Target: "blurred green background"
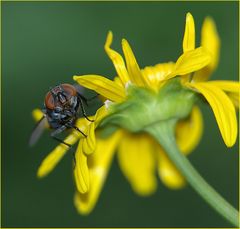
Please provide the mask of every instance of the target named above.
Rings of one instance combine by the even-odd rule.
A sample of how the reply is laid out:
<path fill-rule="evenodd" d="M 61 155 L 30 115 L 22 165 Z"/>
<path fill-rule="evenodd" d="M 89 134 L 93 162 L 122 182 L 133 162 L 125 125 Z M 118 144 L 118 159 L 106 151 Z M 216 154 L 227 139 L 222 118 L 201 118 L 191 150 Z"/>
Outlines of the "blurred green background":
<path fill-rule="evenodd" d="M 153 196 L 146 198 L 139 197 L 133 193 L 130 186 L 121 173 L 115 160 L 95 210 L 87 217 L 78 215 L 72 203 L 74 189 L 72 177 L 72 153 L 67 154 L 57 167 L 49 176 L 42 180 L 36 179 L 36 171 L 41 161 L 57 144 L 46 132 L 33 148 L 28 148 L 28 139 L 34 125 L 30 112 L 37 107 L 42 107 L 45 94 L 50 87 L 64 82 L 73 83 L 72 75 L 94 73 L 111 77 L 116 75 L 112 64 L 104 52 L 103 47 L 108 30 L 113 30 L 115 37 L 113 47 L 119 51 L 121 38 L 127 38 L 134 50 L 141 67 L 165 61 L 176 60 L 181 53 L 181 46 L 185 21 L 185 14 L 190 11 L 195 18 L 197 37 L 199 43 L 201 25 L 205 16 L 209 15 L 213 17 L 217 24 L 222 43 L 220 64 L 212 79 L 219 79 L 238 80 L 238 2 L 54 2 L 2 2 L 2 9 L 2 227 L 227 227 L 231 226 L 216 213 L 189 187 L 179 191 L 173 191 L 168 189 L 159 182 L 158 190 Z M 204 116 L 205 128 L 204 135 L 199 146 L 190 156 L 190 160 L 208 182 L 214 187 L 233 205 L 238 208 L 238 145 L 228 150 L 221 139 L 212 111 L 208 106 L 201 105 Z M 93 113 L 98 104 L 93 103 L 93 109 L 87 113 Z M 94 94 L 86 90 L 86 97 Z"/>

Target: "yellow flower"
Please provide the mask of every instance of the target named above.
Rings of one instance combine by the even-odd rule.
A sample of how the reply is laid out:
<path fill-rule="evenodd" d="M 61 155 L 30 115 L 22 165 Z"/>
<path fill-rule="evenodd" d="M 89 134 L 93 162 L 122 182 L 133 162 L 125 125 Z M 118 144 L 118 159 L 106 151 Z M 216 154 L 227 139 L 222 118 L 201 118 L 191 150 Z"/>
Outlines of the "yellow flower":
<path fill-rule="evenodd" d="M 79 140 L 75 156 L 76 160 L 76 165 L 74 169 L 74 176 L 77 190 L 74 196 L 74 203 L 80 214 L 88 214 L 93 210 L 103 186 L 115 152 L 116 152 L 121 170 L 131 185 L 132 189 L 138 194 L 144 196 L 151 195 L 156 189 L 157 185 L 156 170 L 160 179 L 166 186 L 172 189 L 182 188 L 186 183 L 184 178 L 168 157 L 161 146 L 149 135 L 143 132 L 131 132 L 122 128 L 115 129 L 107 135 L 103 135 L 104 130 L 98 128 L 102 121 L 111 115 L 111 105 L 122 104 L 129 99 L 128 89 L 133 85 L 139 88 L 144 88 L 156 94 L 163 89 L 165 84 L 177 78 L 181 79 L 182 86 L 204 96 L 213 110 L 223 138 L 227 146 L 231 146 L 235 143 L 237 134 L 237 125 L 234 105 L 238 108 L 239 98 L 239 84 L 231 81 L 205 81 L 217 66 L 219 54 L 219 40 L 214 23 L 210 18 L 206 18 L 202 28 L 201 46 L 195 49 L 195 30 L 193 16 L 188 12 L 186 22 L 183 44 L 183 54 L 174 62 L 163 63 L 141 69 L 140 68 L 129 44 L 125 39 L 121 40 L 125 61 L 120 54 L 111 48 L 113 36 L 109 31 L 105 45 L 105 50 L 112 61 L 116 70 L 117 74 L 113 81 L 98 75 L 73 76 L 75 80 L 83 86 L 95 91 L 105 99 L 105 103 L 92 118 L 95 122 L 90 122 L 83 118 L 78 120 L 76 126 L 87 134 L 87 139 L 74 130 L 68 135 L 64 142 L 73 145 Z M 189 116 L 177 122 L 175 135 L 178 147 L 183 154 L 187 155 L 196 147 L 201 137 L 203 128 L 201 110 L 194 104 Z M 42 177 L 51 172 L 59 161 L 65 154 L 68 148 L 65 144 L 59 144 L 44 160 L 38 170 L 38 177 Z M 40 110 L 35 110 L 33 115 L 37 121 L 43 116 Z"/>
<path fill-rule="evenodd" d="M 98 75 L 92 75 L 74 76 L 74 79 L 81 85 L 95 91 L 107 99 L 106 106 L 110 103 L 120 103 L 128 99 L 127 88 L 132 84 L 138 87 L 147 88 L 155 92 L 159 91 L 164 84 L 173 77 L 181 76 L 182 82 L 184 86 L 200 93 L 205 97 L 213 110 L 218 124 L 224 140 L 227 146 L 231 146 L 235 143 L 237 134 L 237 127 L 235 110 L 232 101 L 228 98 L 238 100 L 237 93 L 239 93 L 239 84 L 234 82 L 226 81 L 222 81 L 200 82 L 206 79 L 215 68 L 218 62 L 219 52 L 219 40 L 214 23 L 210 18 L 206 18 L 202 28 L 202 38 L 201 47 L 195 49 L 195 30 L 193 16 L 188 12 L 186 19 L 186 24 L 183 42 L 183 53 L 175 63 L 171 62 L 148 67 L 141 70 L 137 62 L 129 43 L 124 39 L 122 41 L 122 47 L 125 58 L 125 62 L 120 54 L 110 47 L 112 42 L 113 37 L 112 32 L 109 32 L 105 45 L 105 50 L 112 61 L 116 70 L 118 76 L 113 81 Z M 113 153 L 116 149 L 120 168 L 130 183 L 134 191 L 140 195 L 149 195 L 155 191 L 157 183 L 155 175 L 156 167 L 160 178 L 164 184 L 173 189 L 184 187 L 185 180 L 163 151 L 162 147 L 157 144 L 150 136 L 145 133 L 132 133 L 121 128 L 108 138 L 104 139 L 98 137 L 95 142 L 96 148 L 93 154 L 87 158 L 89 166 L 90 182 L 88 191 L 82 194 L 81 189 L 77 191 L 74 199 L 75 205 L 81 214 L 88 214 L 93 208 L 96 202 L 106 177 Z M 188 119 L 182 120 L 177 123 L 176 134 L 177 143 L 181 152 L 187 154 L 193 150 L 199 142 L 202 132 L 202 118 L 201 113 L 198 107 L 194 106 Z M 108 114 L 107 108 L 101 107 L 107 111 L 102 118 Z"/>

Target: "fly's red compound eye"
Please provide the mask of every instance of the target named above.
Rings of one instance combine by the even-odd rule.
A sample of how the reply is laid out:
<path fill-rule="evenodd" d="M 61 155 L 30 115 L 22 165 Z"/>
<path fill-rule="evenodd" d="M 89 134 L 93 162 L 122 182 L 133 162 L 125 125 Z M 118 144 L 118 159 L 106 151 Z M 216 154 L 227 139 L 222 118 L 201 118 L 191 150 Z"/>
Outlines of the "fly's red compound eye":
<path fill-rule="evenodd" d="M 65 92 L 71 96 L 76 96 L 77 95 L 77 91 L 76 91 L 75 87 L 69 84 L 61 84 L 61 86 Z"/>
<path fill-rule="evenodd" d="M 45 100 L 45 104 L 46 108 L 51 109 L 51 110 L 55 109 L 56 104 L 54 103 L 59 103 L 60 106 L 64 103 L 68 101 L 72 97 L 77 95 L 77 91 L 74 86 L 73 86 L 69 84 L 61 84 L 61 85 L 54 88 L 46 94 Z M 55 101 L 54 100 L 54 95 L 56 96 L 55 100 L 57 99 L 57 101 Z M 61 100 L 64 99 L 64 102 Z M 58 99 L 60 100 L 59 102 Z"/>
<path fill-rule="evenodd" d="M 45 97 L 45 106 L 49 109 L 54 109 L 55 105 L 54 104 L 54 99 L 51 93 L 52 92 L 48 92 Z"/>

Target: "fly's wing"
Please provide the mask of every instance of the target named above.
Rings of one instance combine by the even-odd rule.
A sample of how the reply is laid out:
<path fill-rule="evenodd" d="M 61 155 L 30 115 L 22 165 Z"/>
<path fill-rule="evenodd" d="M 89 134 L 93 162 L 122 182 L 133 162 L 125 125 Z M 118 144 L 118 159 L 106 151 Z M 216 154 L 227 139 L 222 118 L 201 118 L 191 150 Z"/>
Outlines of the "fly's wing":
<path fill-rule="evenodd" d="M 88 102 L 93 100 L 97 98 L 98 98 L 98 95 L 100 94 L 94 95 L 94 96 L 90 98 L 86 98 L 84 95 L 83 97 L 84 89 L 86 89 L 78 84 L 75 84 L 73 85 L 77 91 L 78 96 L 84 103 L 84 104 L 88 106 Z"/>
<path fill-rule="evenodd" d="M 39 139 L 45 128 L 48 123 L 46 116 L 43 116 L 36 125 L 33 130 L 29 140 L 29 146 L 33 146 L 37 141 Z"/>
<path fill-rule="evenodd" d="M 84 87 L 83 87 L 78 84 L 73 84 L 74 88 L 76 89 L 79 94 L 83 94 L 84 92 Z"/>
<path fill-rule="evenodd" d="M 80 100 L 81 103 L 83 101 L 85 105 L 89 106 L 88 105 L 88 102 L 87 97 L 86 99 L 83 95 L 84 89 L 84 87 L 83 87 L 78 84 L 74 84 L 73 86 L 74 86 L 77 92 L 77 95 Z"/>

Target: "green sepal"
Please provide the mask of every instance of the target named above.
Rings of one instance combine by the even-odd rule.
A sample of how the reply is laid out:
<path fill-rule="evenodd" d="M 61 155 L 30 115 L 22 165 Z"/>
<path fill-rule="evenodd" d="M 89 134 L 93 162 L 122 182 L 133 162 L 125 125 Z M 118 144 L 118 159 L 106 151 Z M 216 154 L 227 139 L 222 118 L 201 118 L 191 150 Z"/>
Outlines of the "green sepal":
<path fill-rule="evenodd" d="M 175 120 L 175 122 L 180 119 L 187 117 L 191 111 L 193 105 L 196 100 L 196 97 L 194 92 L 183 87 L 182 86 L 178 78 L 170 80 L 164 85 L 158 93 L 145 88 L 139 88 L 129 84 L 127 91 L 128 95 L 127 100 L 122 103 L 118 104 L 112 104 L 110 110 L 110 114 L 102 121 L 101 126 L 111 125 L 118 126 L 122 128 L 126 129 L 132 132 L 139 132 L 143 130 L 146 126 L 152 125 L 159 122 L 165 122 L 169 120 Z"/>

